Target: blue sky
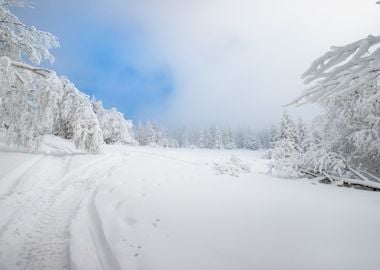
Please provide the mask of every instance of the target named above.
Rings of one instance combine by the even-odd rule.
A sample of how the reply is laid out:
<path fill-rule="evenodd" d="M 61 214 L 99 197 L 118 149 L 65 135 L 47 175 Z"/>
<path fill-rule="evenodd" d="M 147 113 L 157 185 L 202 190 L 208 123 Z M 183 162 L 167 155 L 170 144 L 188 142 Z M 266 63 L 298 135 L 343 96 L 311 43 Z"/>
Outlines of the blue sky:
<path fill-rule="evenodd" d="M 59 37 L 61 48 L 54 50 L 56 61 L 52 68 L 60 74 L 65 75 L 81 90 L 102 100 L 106 107 L 116 107 L 130 119 L 154 119 L 177 126 L 214 123 L 234 125 L 267 126 L 279 120 L 284 105 L 302 93 L 304 86 L 300 76 L 308 67 L 313 60 L 325 52 L 333 45 L 344 45 L 371 34 L 379 34 L 380 16 L 380 6 L 375 5 L 375 0 L 287 0 L 132 0 L 34 0 L 34 9 L 20 9 L 15 11 L 24 22 L 34 25 Z M 304 106 L 287 108 L 292 115 L 310 119 L 319 111 L 315 106 Z"/>
<path fill-rule="evenodd" d="M 165 105 L 168 98 L 173 91 L 172 79 L 168 67 L 161 65 L 150 66 L 151 60 L 148 51 L 144 46 L 138 26 L 126 25 L 121 29 L 104 20 L 100 22 L 93 12 L 86 13 L 86 9 L 70 3 L 66 6 L 65 1 L 51 0 L 38 0 L 33 2 L 34 9 L 14 9 L 15 13 L 27 24 L 37 26 L 40 30 L 49 31 L 58 37 L 61 44 L 60 48 L 53 50 L 56 60 L 51 67 L 47 62 L 43 64 L 55 70 L 60 74 L 66 75 L 80 90 L 103 101 L 105 107 L 116 107 L 130 119 L 145 119 L 152 117 L 143 113 L 148 108 L 159 108 Z"/>

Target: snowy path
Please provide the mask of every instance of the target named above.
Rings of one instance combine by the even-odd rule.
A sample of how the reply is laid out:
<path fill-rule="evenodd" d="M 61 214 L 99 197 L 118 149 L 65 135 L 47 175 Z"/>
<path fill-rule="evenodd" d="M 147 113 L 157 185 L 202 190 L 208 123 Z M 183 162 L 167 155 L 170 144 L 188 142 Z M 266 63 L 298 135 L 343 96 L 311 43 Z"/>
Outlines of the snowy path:
<path fill-rule="evenodd" d="M 260 154 L 248 151 L 221 151 L 170 149 L 159 149 L 114 146 L 107 148 L 105 154 L 94 156 L 90 155 L 64 154 L 64 148 L 59 155 L 35 155 L 18 153 L 0 152 L 0 270 L 22 269 L 125 270 L 190 270 L 313 269 L 360 269 L 377 270 L 380 263 L 378 254 L 380 249 L 380 215 L 380 200 L 379 193 L 336 187 L 303 181 L 277 179 L 263 174 L 266 169 L 266 161 L 260 158 Z M 239 177 L 217 174 L 213 165 L 216 161 L 228 160 L 232 153 L 251 166 L 251 173 L 241 173 Z"/>
<path fill-rule="evenodd" d="M 38 155 L 30 161 L 26 161 L 12 170 L 1 179 L 1 183 L 7 185 L 0 188 L 7 191 L 0 198 L 0 211 L 2 215 L 0 222 L 0 269 L 70 269 L 70 263 L 69 247 L 70 241 L 69 228 L 71 221 L 82 201 L 92 193 L 113 168 L 120 166 L 123 158 L 118 155 L 107 154 L 99 156 L 76 157 L 71 155 L 59 157 Z"/>

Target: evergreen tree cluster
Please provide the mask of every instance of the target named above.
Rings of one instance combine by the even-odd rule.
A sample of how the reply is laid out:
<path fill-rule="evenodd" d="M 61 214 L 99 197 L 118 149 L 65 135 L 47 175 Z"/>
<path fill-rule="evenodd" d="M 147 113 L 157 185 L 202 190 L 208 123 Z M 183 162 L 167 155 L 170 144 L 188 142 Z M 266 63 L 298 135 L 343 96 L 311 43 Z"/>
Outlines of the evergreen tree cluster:
<path fill-rule="evenodd" d="M 243 149 L 256 150 L 266 148 L 269 146 L 269 133 L 265 130 L 258 132 L 250 128 L 240 129 L 234 130 L 228 127 L 222 127 L 218 125 L 215 125 L 208 128 L 194 129 L 183 128 L 169 131 L 162 126 L 154 122 L 148 121 L 144 124 L 140 122 L 135 128 L 135 134 L 137 142 L 141 145 L 148 145 L 170 147 L 193 148 L 222 149 Z"/>

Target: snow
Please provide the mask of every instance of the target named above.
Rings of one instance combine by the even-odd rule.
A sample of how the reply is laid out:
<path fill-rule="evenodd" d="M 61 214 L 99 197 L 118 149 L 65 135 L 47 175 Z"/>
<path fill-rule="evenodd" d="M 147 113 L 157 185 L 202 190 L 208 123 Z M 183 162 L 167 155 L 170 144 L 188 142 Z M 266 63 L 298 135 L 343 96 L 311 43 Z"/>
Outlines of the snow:
<path fill-rule="evenodd" d="M 306 179 L 294 180 L 279 179 L 266 174 L 268 162 L 260 151 L 193 149 L 171 149 L 129 146 L 106 146 L 103 154 L 89 155 L 74 151 L 67 142 L 53 137 L 44 138 L 45 150 L 35 154 L 0 148 L 0 269 L 69 269 L 94 270 L 99 269 L 180 270 L 286 269 L 377 269 L 380 264 L 380 235 L 378 231 L 380 224 L 380 200 L 379 193 L 321 184 Z M 216 163 L 232 166 L 231 157 L 239 164 L 249 165 L 249 170 L 234 176 L 228 174 L 218 174 L 214 167 Z"/>

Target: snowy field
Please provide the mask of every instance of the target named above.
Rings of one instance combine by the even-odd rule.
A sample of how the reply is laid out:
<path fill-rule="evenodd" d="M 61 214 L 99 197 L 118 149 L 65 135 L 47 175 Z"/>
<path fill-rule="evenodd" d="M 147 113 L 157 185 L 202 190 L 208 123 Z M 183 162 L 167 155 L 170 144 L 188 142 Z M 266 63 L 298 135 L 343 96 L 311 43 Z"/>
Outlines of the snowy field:
<path fill-rule="evenodd" d="M 260 152 L 236 150 L 165 149 L 141 147 L 107 146 L 102 155 L 85 155 L 75 151 L 71 145 L 50 137 L 44 143 L 40 154 L 30 154 L 3 149 L 0 154 L 0 269 L 42 269 L 111 270 L 119 269 L 154 270 L 183 270 L 324 269 L 344 270 L 353 269 L 380 269 L 380 193 L 364 191 L 321 184 L 307 180 L 289 180 L 279 179 L 266 175 L 267 163 Z"/>

